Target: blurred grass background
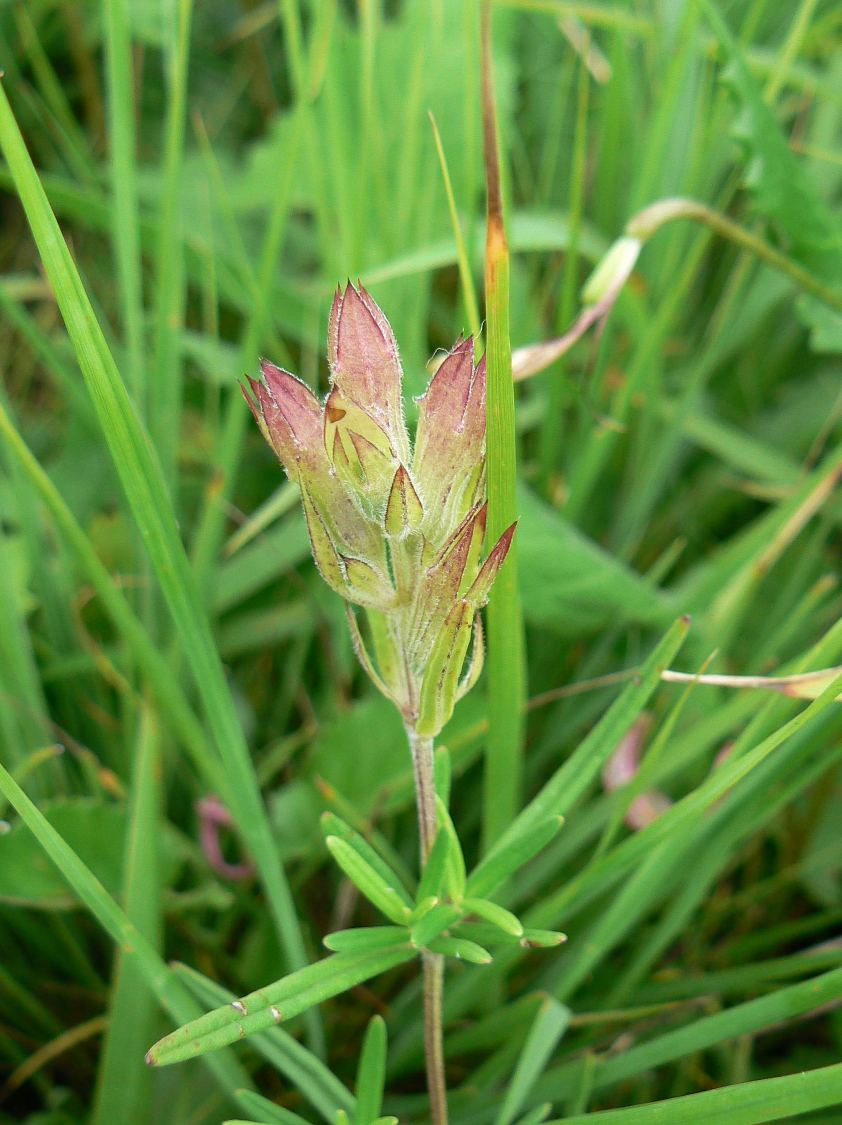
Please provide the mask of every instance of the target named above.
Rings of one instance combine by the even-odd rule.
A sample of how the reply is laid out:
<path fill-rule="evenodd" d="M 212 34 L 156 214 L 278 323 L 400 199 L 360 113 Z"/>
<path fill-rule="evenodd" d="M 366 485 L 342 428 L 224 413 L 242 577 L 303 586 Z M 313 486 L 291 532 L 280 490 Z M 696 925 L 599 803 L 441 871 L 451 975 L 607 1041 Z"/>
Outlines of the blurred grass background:
<path fill-rule="evenodd" d="M 481 282 L 484 221 L 477 6 L 473 3 L 105 1 L 0 4 L 0 65 L 5 90 L 142 427 L 101 425 L 14 188 L 10 154 L 0 166 L 0 360 L 3 376 L 0 470 L 0 758 L 157 950 L 243 992 L 316 955 L 328 928 L 371 919 L 328 864 L 317 821 L 326 806 L 359 819 L 411 867 L 416 863 L 410 775 L 399 719 L 368 687 L 353 659 L 340 604 L 315 575 L 295 494 L 251 424 L 235 383 L 264 353 L 324 389 L 326 315 L 335 285 L 360 277 L 393 322 L 412 395 L 424 389 L 428 358 L 471 326 L 428 109 L 435 115 L 477 286 Z M 842 394 L 840 320 L 748 255 L 686 222 L 664 230 L 647 247 L 603 334 L 518 389 L 521 589 L 528 634 L 529 715 L 523 794 L 531 797 L 584 738 L 618 687 L 547 700 L 545 692 L 636 667 L 679 613 L 694 617 L 679 666 L 753 675 L 839 664 Z M 449 1071 L 455 1120 L 491 1122 L 546 990 L 573 1014 L 521 1108 L 552 1102 L 557 1114 L 653 1100 L 835 1063 L 842 1045 L 841 985 L 828 985 L 827 1009 L 797 1022 L 784 990 L 839 966 L 842 854 L 838 825 L 842 713 L 827 707 L 778 745 L 717 802 L 702 789 L 722 748 L 738 763 L 805 707 L 785 698 L 663 685 L 654 696 L 644 779 L 677 801 L 701 793 L 698 805 L 635 836 L 622 825 L 630 790 L 604 793 L 595 776 L 569 812 L 565 832 L 509 894 L 515 909 L 571 932 L 567 949 L 451 973 Z M 831 0 L 717 2 L 739 46 L 733 52 L 701 2 L 513 0 L 495 5 L 495 61 L 511 259 L 512 346 L 550 338 L 572 321 L 581 282 L 634 213 L 657 198 L 685 194 L 725 211 L 840 291 L 842 12 Z M 0 851 L 0 1122 L 216 1122 L 230 1107 L 234 1076 L 210 1085 L 200 1064 L 152 1075 L 139 1060 L 167 1023 L 131 958 L 119 958 L 11 810 L 8 823 Z M 399 971 L 328 1006 L 306 1036 L 343 1080 L 352 1076 L 366 1019 L 383 1010 L 390 1033 L 389 1088 L 402 1121 L 423 1113 L 417 983 Z M 472 859 L 480 853 L 485 703 L 480 690 L 462 704 L 445 738 L 455 760 L 454 816 Z M 264 879 L 234 880 L 202 851 L 197 801 L 217 791 L 234 813 L 222 844 L 232 864 L 252 854 Z M 277 1074 L 249 1047 L 237 1055 L 262 1092 L 307 1113 L 307 1080 Z M 136 451 L 135 477 L 119 476 L 120 449 Z M 174 516 L 191 565 L 179 571 Z M 269 821 L 252 818 L 259 784 Z"/>

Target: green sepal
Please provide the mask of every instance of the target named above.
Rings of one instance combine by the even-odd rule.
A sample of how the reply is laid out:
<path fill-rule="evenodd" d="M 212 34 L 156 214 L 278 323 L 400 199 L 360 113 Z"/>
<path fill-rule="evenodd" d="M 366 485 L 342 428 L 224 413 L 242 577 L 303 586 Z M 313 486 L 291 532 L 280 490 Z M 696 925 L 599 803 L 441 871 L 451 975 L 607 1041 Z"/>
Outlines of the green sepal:
<path fill-rule="evenodd" d="M 319 571 L 326 583 L 345 599 L 350 597 L 343 564 L 331 537 L 326 524 L 306 488 L 302 486 L 301 491 L 302 502 L 314 560 Z"/>
<path fill-rule="evenodd" d="M 395 696 L 399 695 L 401 684 L 401 668 L 399 652 L 392 633 L 387 616 L 377 610 L 370 608 L 365 612 L 377 667 L 386 685 Z"/>
<path fill-rule="evenodd" d="M 460 919 L 462 912 L 459 907 L 451 904 L 439 904 L 425 914 L 423 918 L 413 925 L 410 932 L 411 941 L 418 949 L 427 947 L 446 930 Z"/>
<path fill-rule="evenodd" d="M 412 912 L 411 905 L 406 905 L 405 897 L 378 872 L 353 846 L 336 836 L 329 836 L 326 841 L 328 848 L 342 870 L 367 899 L 389 919 L 398 925 L 408 922 Z"/>
<path fill-rule="evenodd" d="M 398 702 L 391 689 L 380 675 L 369 654 L 362 637 L 356 618 L 355 612 L 349 603 L 345 601 L 345 610 L 354 651 L 362 667 L 376 688 L 394 703 Z"/>
<path fill-rule="evenodd" d="M 356 830 L 343 819 L 334 813 L 327 811 L 321 814 L 320 823 L 325 837 L 335 836 L 351 846 L 364 861 L 377 872 L 385 883 L 394 887 L 404 905 L 411 909 L 415 907 L 413 899 L 407 890 L 401 877 L 381 854 Z"/>
<path fill-rule="evenodd" d="M 518 938 L 523 935 L 524 929 L 519 919 L 512 913 L 496 903 L 480 898 L 468 897 L 463 899 L 462 906 L 465 913 L 474 914 L 506 933 Z"/>
<path fill-rule="evenodd" d="M 354 602 L 381 610 L 387 610 L 395 604 L 395 592 L 388 578 L 380 571 L 363 560 L 347 556 L 340 556 L 345 571 L 348 587 L 347 597 Z"/>
<path fill-rule="evenodd" d="M 453 714 L 460 674 L 470 640 L 473 613 L 468 601 L 459 601 L 452 607 L 434 642 L 425 670 L 421 691 L 419 714 L 416 726 L 418 734 L 424 737 L 435 737 Z"/>
<path fill-rule="evenodd" d="M 377 926 L 375 927 L 360 927 L 339 931 L 326 935 L 322 940 L 323 946 L 334 952 L 346 952 L 372 950 L 384 948 L 409 940 L 409 928 L 398 926 Z"/>
<path fill-rule="evenodd" d="M 429 947 L 430 951 L 461 960 L 481 965 L 486 965 L 491 963 L 493 959 L 491 955 L 485 948 L 474 942 L 463 938 L 439 937 L 432 942 Z"/>
<path fill-rule="evenodd" d="M 526 863 L 546 847 L 557 833 L 563 823 L 563 817 L 553 816 L 540 822 L 534 827 L 523 832 L 501 847 L 495 847 L 480 863 L 467 879 L 467 893 L 472 897 L 484 898 L 495 891 L 500 885 L 513 875 Z"/>
<path fill-rule="evenodd" d="M 484 635 L 480 615 L 476 614 L 474 621 L 472 652 L 467 672 L 458 685 L 455 698 L 456 703 L 462 699 L 477 683 L 482 673 L 485 662 L 485 648 Z"/>
<path fill-rule="evenodd" d="M 380 520 L 395 470 L 395 459 L 389 437 L 370 413 L 342 395 L 335 386 L 328 395 L 324 409 L 324 444 L 331 464 L 338 477 L 366 515 L 373 520 Z"/>

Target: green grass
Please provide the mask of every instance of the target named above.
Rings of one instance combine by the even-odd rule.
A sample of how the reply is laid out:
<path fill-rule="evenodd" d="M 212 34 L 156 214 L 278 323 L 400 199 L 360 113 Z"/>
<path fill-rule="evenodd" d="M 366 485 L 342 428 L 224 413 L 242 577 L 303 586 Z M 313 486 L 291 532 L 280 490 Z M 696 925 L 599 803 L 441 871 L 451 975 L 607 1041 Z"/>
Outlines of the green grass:
<path fill-rule="evenodd" d="M 506 351 L 558 336 L 578 312 L 580 285 L 635 214 L 659 199 L 683 195 L 719 212 L 747 235 L 735 244 L 727 224 L 671 223 L 648 242 L 604 329 L 515 389 L 516 450 L 505 425 L 489 439 L 493 524 L 518 506 L 517 562 L 491 611 L 488 673 L 442 734 L 452 767 L 450 811 L 473 885 L 497 892 L 528 928 L 565 930 L 567 945 L 526 951 L 511 937 L 488 966 L 447 961 L 445 1046 L 453 1123 L 832 1120 L 842 1102 L 840 994 L 842 712 L 834 685 L 815 701 L 659 681 L 662 667 L 748 675 L 789 674 L 842 664 L 839 473 L 842 462 L 842 320 L 840 16 L 832 1 L 694 0 L 679 4 L 499 0 L 494 6 L 494 63 L 509 262 L 483 304 L 485 221 L 478 3 L 297 2 L 261 5 L 42 1 L 0 5 L 0 363 L 0 819 L 0 1094 L 0 1122 L 201 1125 L 228 1120 L 427 1120 L 419 975 L 391 945 L 389 971 L 253 1039 L 170 1069 L 145 1068 L 144 1051 L 180 1024 L 326 957 L 324 934 L 385 921 L 333 863 L 318 823 L 327 808 L 369 839 L 368 868 L 410 880 L 418 862 L 411 773 L 400 721 L 356 666 L 341 605 L 315 574 L 297 501 L 246 412 L 236 382 L 265 354 L 324 390 L 326 315 L 335 285 L 360 278 L 393 322 L 412 395 L 424 389 L 429 357 L 486 318 L 496 401 L 504 402 Z M 627 729 L 645 710 L 651 722 L 636 787 L 607 792 L 600 771 Z M 232 813 L 221 843 L 229 862 L 250 861 L 254 875 L 234 882 L 203 851 L 196 802 L 214 793 Z M 654 788 L 673 802 L 658 820 L 635 831 L 624 823 L 633 796 Z M 518 713 L 517 602 L 525 622 L 528 710 Z M 379 960 L 365 951 L 334 954 L 352 983 Z M 320 968 L 304 977 L 313 996 L 336 992 Z M 483 946 L 492 925 L 461 933 Z M 515 879 L 512 866 L 545 842 Z"/>

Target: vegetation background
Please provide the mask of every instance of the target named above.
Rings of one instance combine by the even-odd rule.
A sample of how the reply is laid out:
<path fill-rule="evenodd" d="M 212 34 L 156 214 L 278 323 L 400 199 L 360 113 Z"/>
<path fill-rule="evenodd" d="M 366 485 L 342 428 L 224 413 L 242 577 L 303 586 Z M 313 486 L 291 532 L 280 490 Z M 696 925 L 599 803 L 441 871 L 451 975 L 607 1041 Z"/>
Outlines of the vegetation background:
<path fill-rule="evenodd" d="M 282 1036 L 160 1073 L 141 1062 L 191 988 L 203 1009 L 221 1001 L 174 959 L 241 994 L 318 955 L 322 936 L 338 926 L 377 920 L 330 863 L 318 825 L 325 808 L 350 818 L 409 869 L 417 864 L 411 777 L 400 721 L 356 667 L 340 605 L 315 574 L 296 497 L 250 422 L 236 382 L 264 353 L 323 389 L 326 315 L 336 284 L 360 277 L 393 322 L 412 394 L 424 388 L 428 358 L 472 325 L 428 110 L 435 114 L 475 282 L 481 281 L 484 213 L 476 3 L 187 0 L 8 0 L 0 5 L 2 85 L 90 298 L 102 339 L 56 237 L 5 102 L 0 107 L 0 365 L 0 758 L 43 816 L 4 781 L 0 846 L 0 1121 L 139 1125 L 222 1121 L 246 1085 L 305 1117 L 333 1121 L 336 1107 L 354 1111 L 351 1085 L 367 1020 L 382 1012 L 390 1035 L 384 1112 L 425 1119 L 417 974 L 404 967 L 325 1006 L 300 1049 Z M 673 667 L 752 675 L 812 670 L 842 662 L 839 574 L 842 404 L 840 304 L 806 297 L 792 279 L 701 227 L 682 221 L 651 239 L 604 332 L 518 388 L 520 588 L 527 625 L 530 705 L 520 793 L 507 786 L 502 802 L 535 796 L 566 760 L 563 832 L 508 890 L 505 902 L 535 924 L 568 930 L 568 946 L 449 969 L 447 1056 L 453 1121 L 503 1123 L 641 1106 L 617 1121 L 837 1119 L 842 1095 L 842 837 L 839 832 L 842 708 L 773 694 L 668 684 L 628 697 L 614 725 L 594 725 L 679 614 L 693 623 Z M 495 60 L 510 244 L 512 342 L 515 348 L 555 336 L 575 318 L 580 284 L 637 210 L 664 196 L 688 195 L 725 213 L 841 294 L 842 8 L 832 0 L 631 0 L 627 3 L 503 0 L 495 6 Z M 452 812 L 470 863 L 477 861 L 492 795 L 483 792 L 485 701 L 481 687 L 461 705 L 444 738 L 453 758 Z M 600 768 L 630 724 L 644 732 L 644 767 L 632 786 L 606 790 Z M 675 803 L 646 829 L 626 826 L 632 800 L 655 789 Z M 231 813 L 214 857 L 207 800 Z M 149 942 L 140 958 L 113 900 Z M 702 1099 L 653 1112 L 645 1104 L 685 1095 Z"/>

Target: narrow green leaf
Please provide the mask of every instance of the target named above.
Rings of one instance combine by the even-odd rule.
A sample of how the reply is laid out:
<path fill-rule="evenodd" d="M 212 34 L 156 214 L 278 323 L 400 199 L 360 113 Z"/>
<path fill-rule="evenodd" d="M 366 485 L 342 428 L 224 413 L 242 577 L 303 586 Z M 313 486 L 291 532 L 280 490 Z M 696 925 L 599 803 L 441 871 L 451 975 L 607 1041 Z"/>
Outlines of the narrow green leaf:
<path fill-rule="evenodd" d="M 110 1125 L 118 1121 L 127 1125 L 143 1125 L 151 1089 L 148 1072 L 136 1064 L 154 1033 L 155 1004 L 140 963 L 123 949 L 118 949 L 113 974 L 114 981 L 109 1006 L 109 1021 L 99 1068 L 92 1125 Z M 161 874 L 161 793 L 160 732 L 148 709 L 142 712 L 134 756 L 129 817 L 124 848 L 123 901 L 127 916 L 156 948 L 160 950 L 162 925 Z"/>
<path fill-rule="evenodd" d="M 90 541 L 49 477 L 21 438 L 5 408 L 0 401 L 0 433 L 51 514 L 64 540 L 77 559 L 81 569 L 96 590 L 99 599 L 132 652 L 140 669 L 148 680 L 156 702 L 171 728 L 192 756 L 197 767 L 212 788 L 225 792 L 225 776 L 218 759 L 212 753 L 205 733 L 177 680 L 173 677 L 168 659 L 160 651 L 99 558 Z"/>
<path fill-rule="evenodd" d="M 304 1118 L 283 1107 L 277 1105 L 258 1093 L 247 1091 L 240 1096 L 240 1100 L 246 1109 L 250 1112 L 261 1115 L 261 1125 L 309 1125 Z"/>
<path fill-rule="evenodd" d="M 336 861 L 348 877 L 369 900 L 375 906 L 392 921 L 399 925 L 409 920 L 412 913 L 412 903 L 407 904 L 403 895 L 348 843 L 335 836 L 329 836 L 326 841 L 328 848 Z"/>
<path fill-rule="evenodd" d="M 153 361 L 147 373 L 147 398 L 145 415 L 166 482 L 175 496 L 175 481 L 181 424 L 183 355 L 180 343 L 185 301 L 183 207 L 182 191 L 185 154 L 184 137 L 186 121 L 188 76 L 193 0 L 174 0 L 169 10 L 164 57 L 164 76 L 167 94 L 162 149 L 163 153 L 157 252 L 154 257 L 155 275 L 154 279 L 155 309 L 153 341 Z"/>
<path fill-rule="evenodd" d="M 95 877 L 67 845 L 17 784 L 5 768 L 0 763 L 0 792 L 12 805 L 80 899 L 97 919 L 115 943 L 135 957 L 148 984 L 161 1004 L 175 1020 L 191 1020 L 198 1009 L 193 999 L 147 939 L 132 923 Z M 208 1060 L 207 1064 L 224 1089 L 232 1096 L 238 1088 L 249 1086 L 248 1077 L 235 1059 L 224 1056 Z"/>
<path fill-rule="evenodd" d="M 570 1009 L 548 996 L 542 1004 L 527 1035 L 494 1125 L 510 1125 L 526 1101 L 535 1083 L 569 1025 L 571 1016 Z"/>
<path fill-rule="evenodd" d="M 441 799 L 437 797 L 436 804 L 440 831 L 446 834 L 449 843 L 445 869 L 445 886 L 447 893 L 452 900 L 459 902 L 464 895 L 466 884 L 466 868 L 461 846 L 458 836 L 448 811 Z"/>
<path fill-rule="evenodd" d="M 436 793 L 446 807 L 449 807 L 452 773 L 452 767 L 450 754 L 446 746 L 441 745 L 434 748 L 434 772 Z"/>
<path fill-rule="evenodd" d="M 432 111 L 428 111 L 446 195 L 459 272 L 461 292 L 470 330 L 475 340 L 479 340 L 481 333 L 481 320 L 470 260 L 460 222 L 447 161 L 437 123 Z"/>
<path fill-rule="evenodd" d="M 537 1107 L 519 1119 L 516 1125 L 538 1125 L 546 1120 L 550 1113 L 552 1108 L 551 1103 L 547 1103 Z"/>
<path fill-rule="evenodd" d="M 551 814 L 564 814 L 576 803 L 597 775 L 605 762 L 659 685 L 661 673 L 669 666 L 684 640 L 690 627 L 690 618 L 682 617 L 673 624 L 642 666 L 634 680 L 627 686 L 602 719 L 520 814 L 492 851 L 488 859 Z"/>
<path fill-rule="evenodd" d="M 473 897 L 483 897 L 495 891 L 498 887 L 547 846 L 559 831 L 563 823 L 563 817 L 551 816 L 529 829 L 513 837 L 509 843 L 502 844 L 485 857 L 468 877 L 466 887 L 468 894 Z"/>
<path fill-rule="evenodd" d="M 227 1119 L 222 1125 L 274 1125 L 274 1122 L 256 1121 L 249 1119 Z M 290 1121 L 290 1125 L 310 1125 L 306 1120 L 290 1113 L 290 1118 L 285 1119 Z"/>
<path fill-rule="evenodd" d="M 440 829 L 437 833 L 434 843 L 423 870 L 416 897 L 416 901 L 419 905 L 429 899 L 438 899 L 444 896 L 444 886 L 446 871 L 451 844 L 449 834 Z"/>
<path fill-rule="evenodd" d="M 710 1121 L 722 1125 L 764 1125 L 818 1109 L 842 1103 L 842 1063 L 787 1076 L 737 1084 L 714 1090 L 625 1109 L 608 1110 L 597 1114 L 583 1114 L 554 1120 L 547 1125 L 697 1125 L 709 1125 Z"/>
<path fill-rule="evenodd" d="M 381 1016 L 375 1015 L 369 1023 L 363 1044 L 356 1080 L 356 1089 L 357 1103 L 352 1125 L 370 1125 L 379 1115 L 382 1105 L 386 1063 L 387 1039 L 385 1022 Z"/>
<path fill-rule="evenodd" d="M 667 1032 L 615 1056 L 606 1056 L 599 1061 L 594 1077 L 594 1089 L 604 1088 L 677 1060 L 745 1036 L 757 1034 L 786 1020 L 792 1019 L 836 1002 L 842 997 L 842 969 L 838 968 L 786 987 L 778 988 L 766 995 L 703 1017 L 693 1019 L 691 1023 Z M 550 1089 L 555 1097 L 572 1091 L 576 1078 L 576 1068 L 568 1063 L 547 1074 L 541 1086 L 542 1093 L 549 1096 Z"/>
<path fill-rule="evenodd" d="M 377 926 L 375 927 L 363 927 L 339 931 L 326 935 L 323 939 L 323 944 L 333 952 L 343 952 L 373 950 L 389 947 L 397 943 L 408 942 L 410 937 L 408 928 L 398 926 Z"/>
<path fill-rule="evenodd" d="M 121 304 L 130 386 L 137 400 L 142 398 L 144 383 L 144 345 L 143 302 L 137 181 L 135 88 L 128 0 L 102 0 L 103 27 L 105 31 L 109 154 L 109 175 L 113 202 L 111 238 L 115 256 L 117 286 Z"/>
<path fill-rule="evenodd" d="M 434 907 L 412 926 L 411 933 L 412 944 L 419 948 L 429 947 L 430 943 L 452 925 L 458 921 L 462 913 L 460 907 L 449 904 L 442 904 Z"/>
<path fill-rule="evenodd" d="M 431 951 L 480 965 L 486 965 L 491 963 L 493 959 L 490 953 L 477 943 L 464 939 L 449 937 L 439 937 L 430 944 Z"/>
<path fill-rule="evenodd" d="M 416 956 L 416 951 L 408 945 L 373 951 L 337 953 L 199 1018 L 173 1032 L 153 1046 L 146 1056 L 150 1065 L 168 1065 L 218 1049 L 256 1032 L 270 1028 L 303 1012 L 315 1005 Z"/>
<path fill-rule="evenodd" d="M 227 782 L 223 791 L 262 876 L 279 941 L 293 967 L 306 961 L 301 932 L 288 885 L 277 859 L 277 851 L 236 711 L 202 603 L 192 575 L 159 465 L 134 409 L 60 229 L 43 190 L 3 90 L 0 85 L 0 146 L 6 159 L 66 325 L 114 463 L 143 538 L 143 542 L 175 622 L 222 759 Z"/>
<path fill-rule="evenodd" d="M 352 1112 L 355 1104 L 355 1098 L 323 1061 L 282 1027 L 274 1027 L 255 1038 L 254 1048 L 272 1067 L 292 1083 L 320 1114 L 326 1122 L 332 1122 L 338 1106 Z M 183 980 L 205 1008 L 230 1004 L 237 996 L 194 969 L 178 963 L 174 968 L 179 978 Z M 407 937 L 398 930 L 398 939 Z"/>
<path fill-rule="evenodd" d="M 519 946 L 523 948 L 553 948 L 567 942 L 567 936 L 564 932 L 526 927 L 520 936 L 516 936 L 501 929 L 497 926 L 486 923 L 463 922 L 460 926 L 460 933 L 482 945 L 496 945 Z"/>
<path fill-rule="evenodd" d="M 520 920 L 508 910 L 486 899 L 470 897 L 465 897 L 462 903 L 462 907 L 465 913 L 472 913 L 506 933 L 518 938 L 523 936 L 524 931 Z"/>
<path fill-rule="evenodd" d="M 394 887 L 404 904 L 411 909 L 415 904 L 407 891 L 402 878 L 394 869 L 383 855 L 358 832 L 339 816 L 326 811 L 321 818 L 321 825 L 326 837 L 330 835 L 336 836 L 350 846 L 381 878 L 388 885 Z"/>

